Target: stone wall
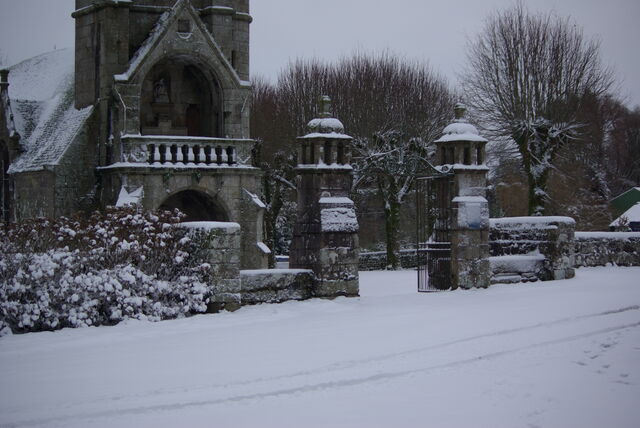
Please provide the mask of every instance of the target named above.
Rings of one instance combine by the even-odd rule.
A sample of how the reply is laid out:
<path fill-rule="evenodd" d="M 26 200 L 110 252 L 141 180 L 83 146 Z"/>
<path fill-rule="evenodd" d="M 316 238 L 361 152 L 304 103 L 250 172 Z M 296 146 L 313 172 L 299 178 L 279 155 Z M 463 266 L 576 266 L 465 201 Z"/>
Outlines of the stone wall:
<path fill-rule="evenodd" d="M 251 305 L 263 303 L 279 303 L 291 300 L 304 300 L 314 297 L 314 293 L 316 282 L 315 276 L 311 270 L 281 269 L 272 269 L 270 270 L 252 270 L 240 271 L 241 287 L 241 301 L 242 305 Z"/>
<path fill-rule="evenodd" d="M 493 277 L 492 282 L 516 282 L 570 278 L 574 276 L 573 262 L 575 221 L 567 217 L 515 217 L 512 218 L 491 219 L 490 239 L 490 260 Z M 362 252 L 360 256 L 360 270 L 384 270 L 387 265 L 385 252 Z M 400 257 L 402 268 L 409 269 L 418 267 L 418 258 L 414 249 L 401 250 Z"/>
<path fill-rule="evenodd" d="M 640 232 L 576 232 L 575 237 L 575 267 L 600 266 L 604 266 L 610 264 L 621 266 L 640 266 Z"/>
<path fill-rule="evenodd" d="M 210 311 L 218 311 L 222 309 L 237 310 L 241 305 L 240 260 L 241 240 L 240 225 L 236 223 L 208 222 L 182 222 L 181 227 L 187 228 L 194 234 L 203 234 L 206 239 L 203 250 L 206 254 L 205 258 L 211 266 L 211 285 L 212 297 L 209 307 Z"/>
<path fill-rule="evenodd" d="M 240 270 L 241 238 L 241 227 L 238 223 L 212 222 L 189 222 L 180 225 L 195 234 L 203 234 L 205 239 L 204 249 L 205 258 L 211 266 L 210 286 L 212 295 L 209 310 L 214 313 L 223 310 L 234 311 L 244 305 L 253 305 L 263 303 L 279 303 L 291 300 L 304 300 L 314 297 L 322 297 L 321 283 L 312 270 L 298 269 L 282 269 Z"/>
<path fill-rule="evenodd" d="M 42 217 L 54 217 L 55 187 L 56 178 L 54 172 L 50 169 L 47 169 L 39 171 L 27 172 L 14 175 L 15 191 L 15 217 L 16 221 L 20 221 L 31 218 Z"/>
<path fill-rule="evenodd" d="M 386 251 L 381 251 L 377 252 L 361 252 L 359 260 L 359 270 L 363 271 L 384 270 L 386 269 L 388 264 L 387 262 Z M 418 267 L 418 261 L 417 254 L 415 249 L 400 250 L 400 264 L 403 269 L 410 269 Z"/>
<path fill-rule="evenodd" d="M 186 168 L 161 169 L 157 168 L 126 167 L 118 168 L 107 167 L 100 170 L 103 175 L 103 190 L 102 199 L 110 204 L 115 204 L 119 191 L 125 183 L 121 177 L 126 177 L 126 187 L 131 191 L 142 187 L 144 191 L 142 206 L 147 209 L 158 209 L 170 196 L 186 190 L 196 191 L 213 200 L 224 209 L 228 220 L 240 224 L 242 240 L 241 269 L 258 269 L 267 267 L 267 256 L 258 244 L 262 239 L 262 216 L 263 208 L 257 205 L 247 193 L 259 194 L 261 171 L 255 168 L 243 167 L 212 168 L 208 169 Z"/>
<path fill-rule="evenodd" d="M 375 188 L 365 188 L 353 192 L 352 196 L 355 203 L 358 217 L 359 229 L 359 240 L 360 248 L 368 251 L 366 252 L 376 252 L 380 251 L 386 247 L 386 234 L 384 226 L 385 222 L 384 202 Z M 412 192 L 407 195 L 405 202 L 400 206 L 400 221 L 398 233 L 398 239 L 401 247 L 410 247 L 414 245 L 416 237 L 415 223 L 416 211 L 415 192 Z"/>
<path fill-rule="evenodd" d="M 501 257 L 492 261 L 492 268 L 502 266 L 499 272 L 493 271 L 494 275 L 497 273 L 503 276 L 521 276 L 523 280 L 530 280 L 535 277 L 541 280 L 551 280 L 568 279 L 574 277 L 574 250 L 573 246 L 575 230 L 575 221 L 568 217 L 511 217 L 505 218 L 491 219 L 490 238 L 490 252 L 492 257 Z"/>

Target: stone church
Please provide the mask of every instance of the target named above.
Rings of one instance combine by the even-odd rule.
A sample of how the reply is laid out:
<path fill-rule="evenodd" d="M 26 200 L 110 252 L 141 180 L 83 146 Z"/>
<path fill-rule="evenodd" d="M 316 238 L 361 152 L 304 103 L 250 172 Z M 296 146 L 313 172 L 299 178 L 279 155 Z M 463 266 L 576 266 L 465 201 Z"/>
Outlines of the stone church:
<path fill-rule="evenodd" d="M 266 268 L 269 249 L 262 242 L 262 221 L 264 206 L 258 197 L 262 172 L 251 164 L 253 142 L 249 137 L 249 29 L 251 21 L 248 0 L 76 0 L 75 22 L 76 28 L 75 52 L 61 50 L 39 56 L 2 71 L 0 85 L 0 164 L 2 175 L 0 199 L 3 222 L 16 221 L 41 216 L 52 217 L 70 214 L 78 210 L 133 202 L 149 209 L 182 209 L 190 221 L 218 221 L 239 223 L 241 227 L 241 268 L 248 269 Z"/>

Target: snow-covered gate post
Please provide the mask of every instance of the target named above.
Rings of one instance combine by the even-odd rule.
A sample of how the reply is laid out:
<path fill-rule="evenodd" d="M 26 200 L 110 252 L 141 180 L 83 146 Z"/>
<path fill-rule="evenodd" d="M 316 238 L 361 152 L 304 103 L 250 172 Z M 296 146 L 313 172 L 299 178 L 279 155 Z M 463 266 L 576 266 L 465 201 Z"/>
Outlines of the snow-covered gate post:
<path fill-rule="evenodd" d="M 321 98 L 320 117 L 309 122 L 307 135 L 298 138 L 299 158 L 297 169 L 298 177 L 298 212 L 290 252 L 290 268 L 312 269 L 318 282 L 313 295 L 318 297 L 357 296 L 359 292 L 358 263 L 359 256 L 358 225 L 353 201 L 349 197 L 352 182 L 351 151 L 351 137 L 344 134 L 344 126 L 339 120 L 331 117 L 330 108 L 330 99 L 325 96 Z"/>
<path fill-rule="evenodd" d="M 488 168 L 485 163 L 485 148 L 487 140 L 480 135 L 476 128 L 465 119 L 466 107 L 459 103 L 455 108 L 455 120 L 444 129 L 442 137 L 436 141 L 439 163 L 438 169 L 443 172 L 452 171 L 454 175 L 454 185 L 451 214 L 451 289 L 460 288 L 489 287 L 491 275 L 489 257 L 489 212 L 486 194 Z"/>

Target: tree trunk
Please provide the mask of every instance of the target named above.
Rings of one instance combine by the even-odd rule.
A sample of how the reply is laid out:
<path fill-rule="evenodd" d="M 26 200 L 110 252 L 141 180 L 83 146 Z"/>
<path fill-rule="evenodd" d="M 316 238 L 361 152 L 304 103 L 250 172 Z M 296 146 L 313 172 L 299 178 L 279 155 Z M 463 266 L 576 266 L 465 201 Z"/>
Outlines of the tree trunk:
<path fill-rule="evenodd" d="M 399 244 L 398 241 L 400 218 L 400 204 L 392 197 L 395 195 L 388 195 L 392 196 L 385 201 L 385 224 L 386 240 L 387 262 L 387 269 L 396 270 L 401 267 L 400 260 Z"/>
<path fill-rule="evenodd" d="M 519 149 L 522 159 L 523 168 L 527 176 L 528 182 L 528 214 L 531 216 L 542 216 L 545 212 L 548 169 L 537 175 L 534 172 L 534 168 L 541 166 L 531 154 L 530 142 L 528 136 L 520 136 L 513 136 Z"/>
<path fill-rule="evenodd" d="M 536 177 L 531 170 L 527 173 L 529 184 L 529 215 L 534 216 L 542 216 L 546 214 L 547 192 L 548 169 L 541 173 Z"/>
<path fill-rule="evenodd" d="M 276 234 L 277 230 L 276 225 L 278 216 L 283 206 L 283 201 L 282 190 L 279 184 L 271 182 L 268 176 L 263 177 L 265 200 L 268 208 L 265 211 L 264 219 L 265 237 L 268 245 L 272 251 L 268 256 L 268 262 L 269 268 L 276 268 Z"/>

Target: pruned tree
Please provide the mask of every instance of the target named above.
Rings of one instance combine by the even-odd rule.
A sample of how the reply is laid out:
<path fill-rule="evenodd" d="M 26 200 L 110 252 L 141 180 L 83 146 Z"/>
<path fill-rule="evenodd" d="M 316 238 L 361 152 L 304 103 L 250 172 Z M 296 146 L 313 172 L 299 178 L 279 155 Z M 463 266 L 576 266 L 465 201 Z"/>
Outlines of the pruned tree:
<path fill-rule="evenodd" d="M 418 137 L 413 137 L 398 131 L 391 130 L 382 133 L 378 133 L 371 138 L 359 138 L 355 140 L 355 148 L 358 155 L 356 163 L 356 170 L 358 174 L 354 187 L 358 187 L 367 183 L 373 184 L 377 189 L 384 203 L 387 262 L 388 268 L 397 269 L 400 265 L 398 232 L 400 225 L 400 209 L 413 186 L 417 176 L 428 169 L 430 156 L 428 143 Z"/>
<path fill-rule="evenodd" d="M 384 210 L 387 263 L 389 268 L 396 269 L 400 267 L 399 248 L 399 231 L 401 220 L 401 208 L 413 188 L 416 177 L 427 171 L 429 154 L 432 150 L 432 142 L 439 137 L 453 110 L 454 98 L 444 79 L 436 74 L 424 63 L 405 61 L 398 57 L 387 53 L 374 58 L 363 55 L 355 55 L 341 63 L 339 69 L 342 80 L 342 96 L 336 99 L 336 109 L 355 139 L 356 179 L 353 185 L 356 189 L 373 184 L 381 198 Z"/>
<path fill-rule="evenodd" d="M 477 115 L 488 136 L 497 139 L 509 138 L 515 142 L 528 179 L 529 214 L 544 215 L 548 194 L 547 181 L 559 150 L 565 145 L 582 137 L 583 131 L 577 115 L 588 96 L 602 97 L 609 92 L 613 84 L 612 71 L 601 64 L 598 41 L 585 38 L 582 31 L 572 20 L 549 13 L 531 14 L 521 2 L 506 10 L 493 14 L 486 22 L 484 28 L 477 38 L 468 45 L 468 64 L 462 76 L 466 101 Z"/>

